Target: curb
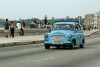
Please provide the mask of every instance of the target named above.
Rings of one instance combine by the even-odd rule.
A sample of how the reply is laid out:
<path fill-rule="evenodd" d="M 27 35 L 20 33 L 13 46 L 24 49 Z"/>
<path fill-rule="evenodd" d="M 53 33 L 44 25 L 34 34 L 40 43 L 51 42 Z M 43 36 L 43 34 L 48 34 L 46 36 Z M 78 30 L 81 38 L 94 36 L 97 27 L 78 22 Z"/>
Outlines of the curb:
<path fill-rule="evenodd" d="M 17 42 L 5 43 L 0 44 L 0 48 L 3 47 L 16 46 L 21 45 L 34 44 L 39 44 L 45 42 L 42 40 L 36 40 L 38 41 L 33 41 L 21 42 Z"/>
<path fill-rule="evenodd" d="M 92 34 L 86 35 L 85 36 L 85 37 L 89 37 L 99 31 L 100 31 L 100 30 L 97 30 L 97 31 L 90 33 Z"/>
<path fill-rule="evenodd" d="M 90 34 L 91 35 L 95 34 L 96 32 L 100 31 L 100 30 L 98 30 Z"/>

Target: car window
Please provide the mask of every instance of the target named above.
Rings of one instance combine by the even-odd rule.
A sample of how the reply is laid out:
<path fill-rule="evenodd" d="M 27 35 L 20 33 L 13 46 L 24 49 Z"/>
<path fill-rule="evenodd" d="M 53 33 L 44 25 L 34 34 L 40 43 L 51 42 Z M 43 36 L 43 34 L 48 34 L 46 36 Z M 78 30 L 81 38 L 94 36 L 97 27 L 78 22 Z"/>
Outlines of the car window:
<path fill-rule="evenodd" d="M 74 28 L 74 26 L 70 24 L 57 24 L 52 26 L 54 27 L 51 29 L 56 30 L 73 30 Z"/>

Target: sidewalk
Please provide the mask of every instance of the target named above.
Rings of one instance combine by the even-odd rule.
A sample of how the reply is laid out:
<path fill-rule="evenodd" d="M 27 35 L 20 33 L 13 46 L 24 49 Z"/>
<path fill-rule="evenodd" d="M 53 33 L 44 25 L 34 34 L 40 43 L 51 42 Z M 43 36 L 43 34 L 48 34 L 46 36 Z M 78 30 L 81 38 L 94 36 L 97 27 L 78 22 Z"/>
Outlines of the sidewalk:
<path fill-rule="evenodd" d="M 5 47 L 19 45 L 23 45 L 32 44 L 36 44 L 43 43 L 44 35 L 35 35 L 31 36 L 16 36 L 13 38 L 11 38 L 9 37 L 10 38 L 0 37 L 0 47 Z M 87 37 L 100 30 L 100 29 L 98 29 L 96 30 L 88 31 L 84 32 L 84 35 Z"/>
<path fill-rule="evenodd" d="M 86 38 L 87 37 L 88 37 L 100 30 L 100 29 L 95 29 L 97 30 L 93 29 L 92 31 L 87 31 L 83 32 Z"/>

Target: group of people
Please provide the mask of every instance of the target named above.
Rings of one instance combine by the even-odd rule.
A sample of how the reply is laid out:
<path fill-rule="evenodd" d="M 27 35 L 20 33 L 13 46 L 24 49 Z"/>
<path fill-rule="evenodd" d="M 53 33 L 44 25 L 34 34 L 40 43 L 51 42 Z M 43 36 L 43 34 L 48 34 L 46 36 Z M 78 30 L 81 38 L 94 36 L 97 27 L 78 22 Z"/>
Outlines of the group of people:
<path fill-rule="evenodd" d="M 88 25 L 87 26 L 85 25 L 81 26 L 83 27 L 83 31 L 85 32 L 85 30 L 92 31 L 90 30 L 96 29 L 96 26 L 92 26 Z"/>
<path fill-rule="evenodd" d="M 10 24 L 7 18 L 4 24 L 4 28 L 5 36 L 7 39 L 9 35 L 9 30 L 10 32 L 10 37 L 14 38 L 14 31 L 17 26 L 18 30 L 19 28 L 19 34 L 23 36 L 24 34 L 25 22 L 23 20 L 22 22 L 18 21 L 18 23 L 17 23 L 15 27 L 15 25 L 13 21 L 10 22 Z"/>

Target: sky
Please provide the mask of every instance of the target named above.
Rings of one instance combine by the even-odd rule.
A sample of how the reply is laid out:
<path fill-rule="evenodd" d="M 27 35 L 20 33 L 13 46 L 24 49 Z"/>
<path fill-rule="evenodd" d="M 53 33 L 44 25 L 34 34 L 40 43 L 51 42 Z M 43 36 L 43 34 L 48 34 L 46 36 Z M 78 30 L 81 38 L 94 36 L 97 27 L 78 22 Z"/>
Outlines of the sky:
<path fill-rule="evenodd" d="M 26 19 L 35 18 L 44 19 L 44 17 L 46 14 L 48 18 L 53 18 L 51 17 L 58 18 L 66 18 L 68 16 L 74 18 L 78 16 L 80 16 L 84 17 L 86 15 L 84 14 L 89 14 L 94 13 L 100 11 L 100 0 L 0 0 L 0 18 L 5 19 L 7 18 L 11 20 L 17 20 L 21 18 L 22 19 Z"/>

